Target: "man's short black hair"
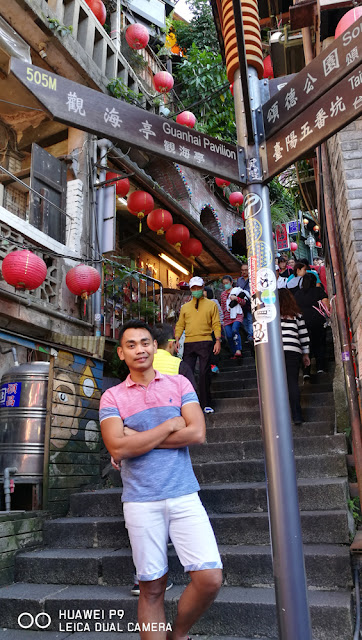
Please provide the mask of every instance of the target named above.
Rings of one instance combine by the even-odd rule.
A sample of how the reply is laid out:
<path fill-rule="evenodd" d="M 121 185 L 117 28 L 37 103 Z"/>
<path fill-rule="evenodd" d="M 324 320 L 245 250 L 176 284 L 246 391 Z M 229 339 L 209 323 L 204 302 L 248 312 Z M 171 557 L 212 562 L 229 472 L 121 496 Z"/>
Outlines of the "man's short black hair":
<path fill-rule="evenodd" d="M 229 282 L 233 283 L 233 278 L 229 275 L 224 275 L 222 278 L 222 280 L 226 280 L 225 279 L 229 280 Z"/>
<path fill-rule="evenodd" d="M 204 287 L 204 291 L 206 292 L 207 296 L 207 298 L 212 300 L 214 297 L 214 293 L 212 287 Z"/>
<path fill-rule="evenodd" d="M 147 330 L 150 334 L 153 340 L 155 339 L 154 330 L 155 329 L 143 321 L 136 319 L 129 321 L 120 328 L 119 339 L 119 343 L 121 346 L 123 336 L 125 331 L 128 329 L 143 329 Z"/>
<path fill-rule="evenodd" d="M 155 338 L 160 349 L 164 349 L 167 347 L 168 341 L 174 339 L 174 332 L 173 327 L 169 324 L 165 323 L 161 324 L 161 323 L 156 325 Z"/>
<path fill-rule="evenodd" d="M 308 267 L 309 267 L 309 262 L 307 258 L 303 258 L 298 261 L 302 263 Z"/>
<path fill-rule="evenodd" d="M 287 257 L 283 255 L 282 255 L 278 257 L 278 263 L 283 262 L 287 262 Z"/>

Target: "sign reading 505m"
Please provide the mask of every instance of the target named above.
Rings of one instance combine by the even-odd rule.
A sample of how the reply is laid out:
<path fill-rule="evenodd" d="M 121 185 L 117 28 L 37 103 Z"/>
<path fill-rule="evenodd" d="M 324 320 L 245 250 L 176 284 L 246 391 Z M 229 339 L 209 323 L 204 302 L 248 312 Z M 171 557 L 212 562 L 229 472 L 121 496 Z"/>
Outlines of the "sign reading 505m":
<path fill-rule="evenodd" d="M 51 89 L 51 90 L 56 91 L 57 87 L 57 81 L 56 77 L 51 76 L 45 72 L 41 72 L 30 67 L 27 67 L 27 80 L 32 83 L 43 86 L 43 87 Z"/>

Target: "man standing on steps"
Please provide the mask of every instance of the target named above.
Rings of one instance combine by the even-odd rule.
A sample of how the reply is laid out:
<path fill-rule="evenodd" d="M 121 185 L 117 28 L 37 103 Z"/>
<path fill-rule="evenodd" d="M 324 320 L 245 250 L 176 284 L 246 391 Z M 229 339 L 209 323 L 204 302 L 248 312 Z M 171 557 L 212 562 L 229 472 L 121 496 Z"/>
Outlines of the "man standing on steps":
<path fill-rule="evenodd" d="M 197 494 L 199 486 L 193 471 L 187 445 L 202 443 L 205 438 L 205 421 L 194 390 L 187 379 L 179 375 L 162 375 L 153 369 L 153 357 L 157 347 L 150 328 L 143 322 L 135 320 L 122 326 L 117 354 L 129 366 L 130 374 L 124 382 L 106 391 L 101 398 L 100 409 L 101 430 L 105 445 L 117 464 L 122 461 L 121 471 L 123 486 L 122 500 L 125 521 L 131 543 L 133 558 L 140 584 L 138 618 L 141 640 L 188 640 L 187 632 L 213 602 L 220 588 L 222 579 L 222 564 L 210 522 Z M 164 596 L 167 583 L 167 545 L 169 535 L 185 571 L 190 573 L 191 581 L 182 594 L 178 606 L 178 612 L 171 631 L 166 635 Z"/>
<path fill-rule="evenodd" d="M 204 282 L 201 277 L 192 277 L 189 283 L 192 300 L 181 307 L 180 315 L 175 328 L 176 350 L 179 346 L 179 339 L 185 329 L 185 339 L 183 359 L 191 368 L 194 374 L 197 359 L 199 359 L 199 393 L 200 403 L 204 413 L 213 413 L 214 409 L 210 406 L 211 360 L 212 353 L 219 355 L 221 346 L 221 328 L 219 312 L 216 303 L 203 296 Z M 213 346 L 212 333 L 214 332 L 216 342 Z"/>

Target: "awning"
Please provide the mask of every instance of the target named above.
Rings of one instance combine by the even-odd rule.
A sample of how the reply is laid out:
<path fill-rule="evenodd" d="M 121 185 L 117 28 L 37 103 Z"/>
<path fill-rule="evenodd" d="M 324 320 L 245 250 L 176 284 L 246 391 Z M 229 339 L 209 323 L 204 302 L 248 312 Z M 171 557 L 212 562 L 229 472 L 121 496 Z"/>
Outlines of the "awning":
<path fill-rule="evenodd" d="M 195 260 L 195 273 L 216 277 L 220 277 L 226 273 L 239 274 L 240 268 L 240 262 L 228 249 L 225 245 L 220 242 L 210 233 L 175 200 L 163 189 L 149 175 L 127 156 L 114 146 L 108 154 L 108 158 L 123 168 L 129 173 L 133 173 L 138 183 L 151 191 L 153 196 L 167 209 L 172 213 L 175 223 L 185 224 L 193 237 L 197 238 L 203 244 L 204 252 Z M 142 244 L 151 251 L 161 250 L 169 254 L 190 270 L 192 263 L 165 240 L 163 236 L 157 236 L 154 232 L 146 233 L 142 232 Z M 138 219 L 134 216 L 125 215 L 124 221 L 131 233 L 137 237 Z"/>

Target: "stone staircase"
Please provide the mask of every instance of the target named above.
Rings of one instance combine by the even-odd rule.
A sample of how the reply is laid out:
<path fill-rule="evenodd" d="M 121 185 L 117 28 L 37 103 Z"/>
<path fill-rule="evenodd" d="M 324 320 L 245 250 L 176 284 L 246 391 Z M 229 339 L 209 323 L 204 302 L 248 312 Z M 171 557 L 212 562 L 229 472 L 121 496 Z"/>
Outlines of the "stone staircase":
<path fill-rule="evenodd" d="M 274 640 L 278 638 L 269 533 L 263 455 L 254 360 L 246 354 L 241 364 L 226 360 L 221 364 L 222 372 L 213 378 L 213 393 L 217 413 L 207 416 L 207 444 L 192 448 L 194 468 L 201 485 L 201 498 L 210 516 L 220 548 L 224 566 L 224 584 L 215 603 L 193 629 L 193 636 L 205 640 Z M 0 631 L 0 640 L 56 640 L 131 639 L 140 636 L 130 632 L 137 619 L 137 599 L 130 594 L 133 572 L 132 559 L 121 510 L 121 488 L 78 493 L 72 496 L 69 516 L 46 522 L 44 530 L 45 548 L 19 553 L 16 559 L 16 583 L 0 590 L 0 626 L 8 629 Z M 346 444 L 344 435 L 334 433 L 334 408 L 331 377 L 325 373 L 322 383 L 305 385 L 302 391 L 302 406 L 306 422 L 294 429 L 296 459 L 307 578 L 314 640 L 351 640 L 353 635 L 352 580 L 349 556 L 350 517 L 347 508 Z M 103 610 L 106 623 L 110 609 L 124 609 L 124 616 L 120 623 L 123 633 L 102 630 L 82 633 L 77 627 L 59 630 L 59 610 Z M 166 614 L 169 621 L 175 613 L 178 598 L 187 580 L 172 547 L 169 553 L 170 576 L 175 585 L 166 595 Z M 20 631 L 17 622 L 18 615 L 25 611 L 35 614 L 45 610 L 53 621 L 46 632 Z"/>

